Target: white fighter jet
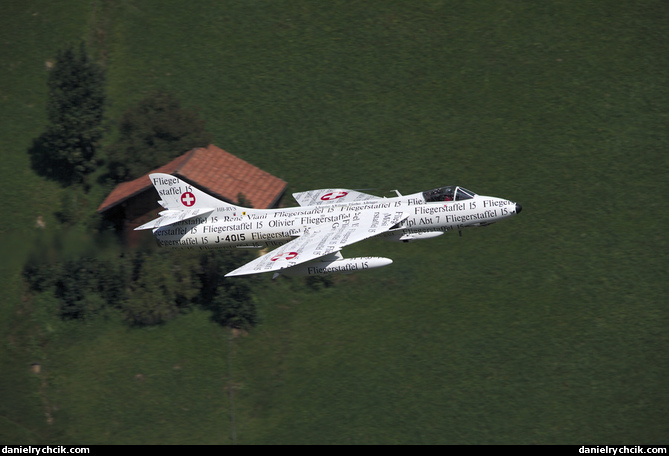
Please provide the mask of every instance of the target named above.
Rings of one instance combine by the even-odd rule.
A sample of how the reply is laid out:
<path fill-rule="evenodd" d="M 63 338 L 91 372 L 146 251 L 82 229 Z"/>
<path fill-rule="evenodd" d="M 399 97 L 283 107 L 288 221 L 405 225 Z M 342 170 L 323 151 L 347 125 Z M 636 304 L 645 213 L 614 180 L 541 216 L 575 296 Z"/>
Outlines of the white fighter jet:
<path fill-rule="evenodd" d="M 166 210 L 159 213 L 160 217 L 135 229 L 152 229 L 160 246 L 178 248 L 201 249 L 230 249 L 234 248 L 273 249 L 250 262 L 228 273 L 225 277 L 271 272 L 278 276 L 326 275 L 334 273 L 348 273 L 385 266 L 393 263 L 389 258 L 373 257 L 344 258 L 340 252 L 344 247 L 371 237 L 378 237 L 392 241 L 409 242 L 437 237 L 449 231 L 489 225 L 518 213 L 523 209 L 519 204 L 505 199 L 478 195 L 460 186 L 448 186 L 413 194 L 388 198 L 375 196 L 349 189 L 322 189 L 292 194 L 301 207 L 277 209 L 258 209 L 239 207 L 220 200 L 169 174 L 156 173 L 149 176 L 161 199 L 160 203 Z"/>

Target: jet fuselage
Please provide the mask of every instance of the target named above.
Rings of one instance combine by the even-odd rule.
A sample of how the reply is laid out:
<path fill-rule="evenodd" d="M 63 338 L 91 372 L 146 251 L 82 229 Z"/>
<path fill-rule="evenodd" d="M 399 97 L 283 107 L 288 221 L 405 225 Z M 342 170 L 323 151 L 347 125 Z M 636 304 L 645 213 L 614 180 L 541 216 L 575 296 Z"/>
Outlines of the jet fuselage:
<path fill-rule="evenodd" d="M 372 210 L 376 211 L 374 223 L 388 223 L 394 213 L 409 213 L 408 217 L 388 230 L 376 236 L 389 240 L 407 242 L 435 237 L 446 232 L 472 227 L 489 225 L 520 212 L 521 206 L 507 199 L 477 195 L 463 201 L 426 201 L 423 192 L 410 195 L 355 202 L 331 203 L 325 205 L 272 209 L 252 209 L 221 207 L 203 217 L 195 217 L 156 229 L 154 233 L 159 245 L 164 247 L 198 249 L 263 248 L 279 246 L 303 234 L 306 230 L 337 229 L 344 225 L 354 225 L 364 211 Z"/>

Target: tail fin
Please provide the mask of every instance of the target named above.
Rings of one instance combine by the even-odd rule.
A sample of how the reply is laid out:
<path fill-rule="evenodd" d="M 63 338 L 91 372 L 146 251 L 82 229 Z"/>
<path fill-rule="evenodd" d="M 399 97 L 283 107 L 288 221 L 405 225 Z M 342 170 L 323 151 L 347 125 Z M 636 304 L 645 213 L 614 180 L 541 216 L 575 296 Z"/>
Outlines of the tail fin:
<path fill-rule="evenodd" d="M 196 188 L 174 176 L 168 174 L 158 173 L 148 175 L 151 181 L 162 200 L 160 204 L 168 210 L 184 210 L 214 208 L 229 206 L 235 208 L 237 207 L 218 199 Z"/>
<path fill-rule="evenodd" d="M 212 196 L 169 174 L 155 173 L 148 176 L 161 198 L 159 204 L 167 210 L 160 212 L 160 217 L 134 229 L 136 230 L 155 229 L 195 217 L 201 217 L 215 211 L 229 213 L 233 216 L 246 214 L 246 209 L 227 203 Z"/>

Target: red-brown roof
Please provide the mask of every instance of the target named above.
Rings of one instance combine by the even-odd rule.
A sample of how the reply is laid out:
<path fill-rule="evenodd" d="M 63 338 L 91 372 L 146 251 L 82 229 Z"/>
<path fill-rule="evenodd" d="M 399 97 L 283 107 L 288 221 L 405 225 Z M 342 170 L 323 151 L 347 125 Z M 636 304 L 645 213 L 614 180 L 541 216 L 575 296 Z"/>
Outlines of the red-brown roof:
<path fill-rule="evenodd" d="M 166 173 L 180 177 L 216 197 L 232 202 L 236 202 L 241 192 L 254 208 L 268 208 L 275 204 L 286 188 L 286 182 L 215 146 L 210 144 L 207 148 L 196 148 L 166 164 L 135 180 L 119 184 L 108 196 L 96 211 L 101 213 L 144 191 L 152 185 L 147 175 L 153 173 Z"/>

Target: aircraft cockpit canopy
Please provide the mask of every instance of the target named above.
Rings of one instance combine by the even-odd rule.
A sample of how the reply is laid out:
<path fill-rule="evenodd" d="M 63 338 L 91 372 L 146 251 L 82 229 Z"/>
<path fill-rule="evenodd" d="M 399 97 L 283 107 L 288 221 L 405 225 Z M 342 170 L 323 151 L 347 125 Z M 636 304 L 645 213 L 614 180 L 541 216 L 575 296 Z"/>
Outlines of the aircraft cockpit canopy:
<path fill-rule="evenodd" d="M 423 196 L 426 202 L 456 201 L 461 201 L 463 200 L 472 199 L 476 194 L 462 187 L 456 186 L 447 186 L 423 192 Z"/>

